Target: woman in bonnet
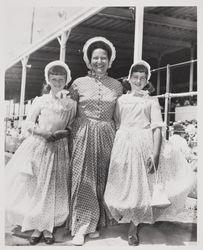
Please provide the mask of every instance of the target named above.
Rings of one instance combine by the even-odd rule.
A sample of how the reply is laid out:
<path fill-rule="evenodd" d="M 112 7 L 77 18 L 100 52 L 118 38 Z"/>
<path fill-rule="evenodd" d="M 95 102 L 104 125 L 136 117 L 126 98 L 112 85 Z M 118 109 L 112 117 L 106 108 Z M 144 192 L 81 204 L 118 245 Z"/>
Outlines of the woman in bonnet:
<path fill-rule="evenodd" d="M 77 101 L 78 106 L 76 118 L 73 125 L 72 136 L 71 155 L 72 177 L 71 200 L 71 214 L 70 228 L 72 232 L 74 245 L 84 245 L 85 235 L 89 234 L 89 237 L 98 237 L 99 233 L 96 228 L 106 225 L 107 218 L 103 202 L 103 196 L 106 184 L 110 156 L 115 134 L 115 124 L 113 119 L 113 115 L 117 98 L 123 94 L 122 86 L 120 82 L 108 76 L 107 71 L 111 66 L 116 56 L 116 52 L 112 43 L 103 37 L 95 37 L 88 40 L 85 44 L 83 50 L 84 56 L 83 58 L 89 71 L 87 76 L 76 79 L 71 86 L 70 91 L 71 98 Z"/>

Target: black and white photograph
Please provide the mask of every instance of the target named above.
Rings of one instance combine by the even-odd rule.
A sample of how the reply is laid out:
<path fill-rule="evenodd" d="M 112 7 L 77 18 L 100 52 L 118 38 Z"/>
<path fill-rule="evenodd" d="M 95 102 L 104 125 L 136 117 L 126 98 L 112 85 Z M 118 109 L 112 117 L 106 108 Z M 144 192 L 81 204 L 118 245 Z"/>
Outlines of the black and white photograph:
<path fill-rule="evenodd" d="M 1 247 L 16 246 L 46 246 L 71 248 L 75 246 L 92 248 L 101 247 L 117 248 L 183 246 L 191 248 L 198 247 L 200 238 L 199 231 L 200 212 L 199 199 L 199 158 L 200 154 L 199 139 L 200 124 L 198 115 L 199 101 L 199 75 L 201 71 L 199 64 L 199 6 L 196 1 L 119 1 L 112 2 L 72 1 L 18 1 L 3 3 L 3 91 L 2 117 L 3 123 L 2 133 L 3 155 L 2 163 L 3 195 L 2 201 L 3 214 L 2 223 L 3 227 Z"/>

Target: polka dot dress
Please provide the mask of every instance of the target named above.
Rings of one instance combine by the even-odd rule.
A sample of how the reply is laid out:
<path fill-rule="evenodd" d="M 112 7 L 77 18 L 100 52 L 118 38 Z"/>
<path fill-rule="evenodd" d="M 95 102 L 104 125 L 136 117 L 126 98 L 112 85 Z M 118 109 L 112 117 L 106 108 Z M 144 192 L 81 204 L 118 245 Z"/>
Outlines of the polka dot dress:
<path fill-rule="evenodd" d="M 161 112 L 158 100 L 156 97 L 145 96 L 141 97 L 130 94 L 126 94 L 118 99 L 116 107 L 116 120 L 121 122 L 116 134 L 112 151 L 108 177 L 104 197 L 105 202 L 113 218 L 120 223 L 128 223 L 132 221 L 136 226 L 140 223 L 153 223 L 156 221 L 179 221 L 180 215 L 184 209 L 186 198 L 191 189 L 194 184 L 194 180 L 195 175 L 189 167 L 184 155 L 175 147 L 169 142 L 162 138 L 162 142 L 157 173 L 158 175 L 158 182 L 163 185 L 165 192 L 171 203 L 170 207 L 162 208 L 152 208 L 151 203 L 153 188 L 155 181 L 155 174 L 149 174 L 147 167 L 147 161 L 153 150 L 153 137 L 152 128 L 163 127 Z"/>
<path fill-rule="evenodd" d="M 73 125 L 71 149 L 72 153 L 71 162 L 72 177 L 71 200 L 71 216 L 70 227 L 73 236 L 77 233 L 86 234 L 96 231 L 97 226 L 106 226 L 107 218 L 103 202 L 103 198 L 107 177 L 111 151 L 115 134 L 115 126 L 113 118 L 116 100 L 122 93 L 122 86 L 118 81 L 107 76 L 100 79 L 90 76 L 85 76 L 87 77 L 78 78 L 72 85 L 70 89 L 71 97 L 76 100 L 78 103 L 77 117 Z"/>
<path fill-rule="evenodd" d="M 6 196 L 6 218 L 12 225 L 20 225 L 23 231 L 37 229 L 40 231 L 47 230 L 52 232 L 54 227 L 62 225 L 66 220 L 69 214 L 69 188 L 68 177 L 70 162 L 70 158 L 68 152 L 68 141 L 66 137 L 53 142 L 47 142 L 43 137 L 35 135 L 29 135 L 23 142 L 6 166 L 5 172 Z M 41 128 L 49 128 L 52 132 L 63 129 L 72 123 L 76 113 L 76 102 L 70 99 L 63 101 L 53 98 L 51 94 L 35 98 L 24 125 L 25 128 L 30 128 L 35 125 Z M 34 123 L 38 117 L 39 124 Z"/>

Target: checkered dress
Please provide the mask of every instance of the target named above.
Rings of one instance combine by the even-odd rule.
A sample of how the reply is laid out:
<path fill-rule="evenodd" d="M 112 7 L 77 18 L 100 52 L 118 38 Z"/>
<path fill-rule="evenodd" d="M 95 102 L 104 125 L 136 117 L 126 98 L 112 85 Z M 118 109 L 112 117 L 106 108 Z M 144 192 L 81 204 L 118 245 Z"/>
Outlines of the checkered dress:
<path fill-rule="evenodd" d="M 115 133 L 115 126 L 113 117 L 115 106 L 117 99 L 122 93 L 122 85 L 116 80 L 107 76 L 105 76 L 101 79 L 91 76 L 88 76 L 76 79 L 70 89 L 71 97 L 78 102 L 77 116 L 73 126 L 71 142 L 71 164 L 72 174 L 71 180 L 72 184 L 71 191 L 71 216 L 70 227 L 73 236 L 77 233 L 86 234 L 96 231 L 97 226 L 106 226 L 107 218 L 103 202 L 103 198 L 107 177 L 111 151 L 112 149 Z"/>

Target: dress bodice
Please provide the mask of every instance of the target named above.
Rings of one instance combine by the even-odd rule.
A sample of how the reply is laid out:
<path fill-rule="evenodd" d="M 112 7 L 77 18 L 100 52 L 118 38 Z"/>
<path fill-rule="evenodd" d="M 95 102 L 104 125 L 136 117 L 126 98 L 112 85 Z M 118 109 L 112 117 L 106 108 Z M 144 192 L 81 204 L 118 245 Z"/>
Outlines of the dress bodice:
<path fill-rule="evenodd" d="M 163 121 L 162 119 L 160 106 L 157 98 L 149 96 L 149 95 L 141 97 L 139 96 L 134 96 L 131 94 L 125 94 L 120 97 L 117 102 L 116 106 L 115 115 L 115 119 L 117 123 L 117 127 L 136 128 L 144 129 L 145 128 L 152 128 L 152 129 L 156 127 L 163 126 Z"/>
<path fill-rule="evenodd" d="M 116 80 L 107 76 L 99 80 L 94 77 L 86 76 L 87 77 L 82 77 L 75 80 L 70 89 L 70 93 L 72 98 L 78 102 L 78 110 L 77 117 L 100 120 L 108 121 L 112 119 L 117 99 L 122 93 L 122 85 Z"/>
<path fill-rule="evenodd" d="M 40 128 L 45 129 L 49 131 L 54 132 L 58 130 L 62 130 L 72 123 L 73 120 L 76 112 L 76 102 L 68 97 L 64 99 L 55 98 L 50 94 L 44 94 L 44 95 L 40 97 L 36 97 L 29 111 L 28 110 L 28 115 L 25 122 L 24 123 L 24 129 L 27 129 L 26 130 L 31 127 L 37 123 Z"/>

